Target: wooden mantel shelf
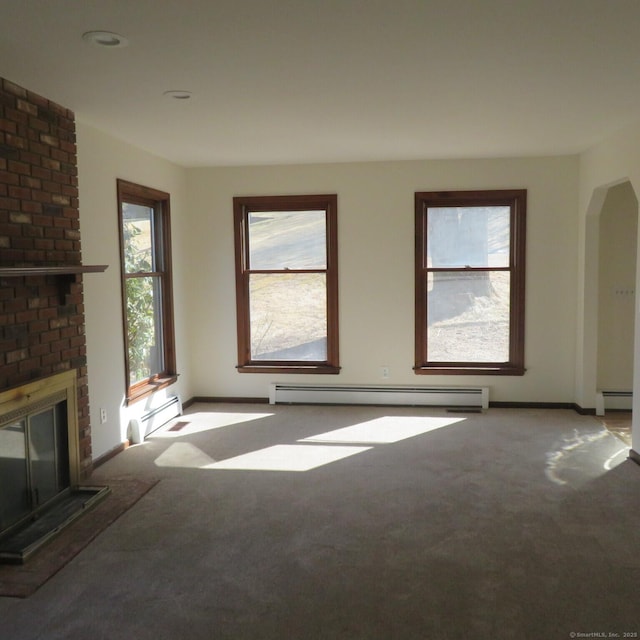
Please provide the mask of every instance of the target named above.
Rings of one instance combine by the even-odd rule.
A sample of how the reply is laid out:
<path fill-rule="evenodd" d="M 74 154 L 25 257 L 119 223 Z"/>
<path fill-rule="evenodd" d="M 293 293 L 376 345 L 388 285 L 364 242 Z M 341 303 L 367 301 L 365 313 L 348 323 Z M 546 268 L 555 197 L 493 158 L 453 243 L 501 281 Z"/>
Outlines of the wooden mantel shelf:
<path fill-rule="evenodd" d="M 95 272 L 104 272 L 108 267 L 108 265 L 67 265 L 63 266 L 48 266 L 26 267 L 0 267 L 0 277 L 18 277 L 47 275 L 71 275 Z"/>
<path fill-rule="evenodd" d="M 0 279 L 5 278 L 35 276 L 56 276 L 58 284 L 58 292 L 60 304 L 65 304 L 66 300 L 66 296 L 70 291 L 70 287 L 73 281 L 73 276 L 80 274 L 96 272 L 103 272 L 107 269 L 108 265 L 65 265 L 63 266 L 47 266 L 25 267 L 0 267 Z"/>

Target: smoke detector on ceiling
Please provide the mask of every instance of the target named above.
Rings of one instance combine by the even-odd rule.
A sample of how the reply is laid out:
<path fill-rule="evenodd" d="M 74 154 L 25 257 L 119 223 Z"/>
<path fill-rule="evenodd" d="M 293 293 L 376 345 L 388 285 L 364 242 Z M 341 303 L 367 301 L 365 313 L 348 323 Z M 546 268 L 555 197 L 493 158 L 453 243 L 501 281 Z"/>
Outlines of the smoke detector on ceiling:
<path fill-rule="evenodd" d="M 180 90 L 168 90 L 163 93 L 163 96 L 177 100 L 187 100 L 191 98 L 192 94 L 190 91 Z"/>
<path fill-rule="evenodd" d="M 127 38 L 116 33 L 108 31 L 90 31 L 83 33 L 82 38 L 86 41 L 96 46 L 108 48 L 119 48 L 128 46 L 129 42 Z"/>

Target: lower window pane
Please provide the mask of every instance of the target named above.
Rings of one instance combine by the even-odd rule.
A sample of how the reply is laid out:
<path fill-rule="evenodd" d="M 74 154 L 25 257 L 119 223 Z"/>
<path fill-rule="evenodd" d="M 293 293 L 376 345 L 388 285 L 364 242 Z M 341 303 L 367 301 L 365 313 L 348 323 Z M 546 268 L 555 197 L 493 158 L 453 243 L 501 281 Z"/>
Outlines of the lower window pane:
<path fill-rule="evenodd" d="M 510 275 L 507 271 L 481 273 L 437 272 L 428 274 L 427 344 L 427 361 L 432 362 L 443 362 L 500 363 L 509 361 Z"/>
<path fill-rule="evenodd" d="M 251 360 L 315 361 L 323 362 L 327 360 L 327 308 L 326 275 L 322 273 L 304 273 L 278 274 L 250 274 Z"/>
<path fill-rule="evenodd" d="M 160 282 L 159 278 L 150 275 L 126 279 L 126 290 L 128 345 L 130 377 L 129 386 L 133 385 L 163 371 L 162 348 Z"/>

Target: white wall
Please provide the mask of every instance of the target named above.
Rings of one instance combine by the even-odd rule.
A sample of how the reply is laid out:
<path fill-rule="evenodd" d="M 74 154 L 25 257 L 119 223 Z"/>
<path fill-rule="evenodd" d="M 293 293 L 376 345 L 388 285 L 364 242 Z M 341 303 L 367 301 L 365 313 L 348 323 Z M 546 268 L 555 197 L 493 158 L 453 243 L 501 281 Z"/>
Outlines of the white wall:
<path fill-rule="evenodd" d="M 597 388 L 598 299 L 599 243 L 599 218 L 609 189 L 628 180 L 637 194 L 640 183 L 640 125 L 636 124 L 616 133 L 584 153 L 580 157 L 579 187 L 578 266 L 577 294 L 578 298 L 576 333 L 576 403 L 585 408 L 595 408 L 595 395 Z"/>
<path fill-rule="evenodd" d="M 186 345 L 189 328 L 186 324 L 185 293 L 188 283 L 185 278 L 185 270 L 189 253 L 186 248 L 188 226 L 186 202 L 186 170 L 105 134 L 81 122 L 77 122 L 77 135 L 79 178 L 80 220 L 84 264 L 108 264 L 106 273 L 85 275 L 84 283 L 88 372 L 93 455 L 94 459 L 116 447 L 126 439 L 129 418 L 142 410 L 145 401 L 133 404 L 129 409 L 124 406 L 125 387 L 124 358 L 116 184 L 116 179 L 121 178 L 171 193 L 172 230 L 177 360 L 179 381 L 165 392 L 170 395 L 179 392 L 185 399 L 190 397 L 188 349 Z M 100 407 L 107 410 L 107 422 L 100 425 Z"/>
<path fill-rule="evenodd" d="M 598 342 L 597 387 L 601 390 L 631 390 L 633 385 L 633 370 L 634 354 L 636 257 L 638 225 L 638 203 L 630 183 L 624 182 L 609 189 L 600 215 L 599 228 Z"/>
<path fill-rule="evenodd" d="M 594 407 L 597 382 L 597 309 L 598 283 L 597 279 L 599 238 L 597 222 L 609 188 L 628 180 L 635 193 L 639 193 L 640 183 L 640 123 L 635 123 L 616 133 L 580 156 L 579 203 L 580 214 L 579 233 L 578 296 L 576 382 L 576 401 L 584 407 Z M 634 374 L 633 429 L 632 440 L 637 451 L 640 440 L 640 315 L 638 306 L 640 297 L 636 295 L 634 343 Z M 640 282 L 640 261 L 636 263 L 636 291 Z"/>
<path fill-rule="evenodd" d="M 323 381 L 381 383 L 379 366 L 391 367 L 390 383 L 482 383 L 491 387 L 493 401 L 575 402 L 586 408 L 594 407 L 597 382 L 599 216 L 609 188 L 628 180 L 637 194 L 640 183 L 640 123 L 617 133 L 578 157 L 375 163 L 188 169 L 181 168 L 104 134 L 81 122 L 77 123 L 80 195 L 80 214 L 84 264 L 110 264 L 105 274 L 90 274 L 84 277 L 91 415 L 94 458 L 110 450 L 126 437 L 128 415 L 121 411 L 125 384 L 124 378 L 115 179 L 119 177 L 171 192 L 178 365 L 181 376 L 175 388 L 182 396 L 267 397 L 267 383 L 275 378 L 309 381 L 311 376 L 278 376 L 237 373 L 232 208 L 233 195 L 251 195 L 337 192 L 339 200 L 341 375 L 323 377 Z M 413 195 L 416 190 L 493 189 L 498 188 L 528 188 L 526 354 L 527 373 L 522 377 L 421 377 L 413 375 Z M 635 346 L 634 415 L 640 420 L 640 357 Z M 635 345 L 639 345 L 640 323 L 636 297 Z M 107 408 L 108 422 L 100 426 L 99 408 Z M 634 442 L 640 441 L 640 427 L 634 423 Z"/>
<path fill-rule="evenodd" d="M 578 157 L 553 158 L 372 163 L 189 169 L 188 188 L 191 233 L 189 271 L 190 295 L 191 366 L 194 394 L 203 396 L 266 397 L 270 380 L 320 381 L 315 376 L 296 375 L 241 374 L 237 372 L 232 196 L 319 193 L 338 193 L 341 375 L 322 377 L 322 382 L 357 383 L 381 383 L 380 366 L 390 367 L 390 384 L 484 384 L 491 387 L 491 401 L 573 402 L 574 392 L 576 283 L 578 248 L 577 223 Z M 528 188 L 526 326 L 526 374 L 522 377 L 492 376 L 417 376 L 413 373 L 414 353 L 414 194 L 417 190 L 492 189 L 502 188 Z"/>

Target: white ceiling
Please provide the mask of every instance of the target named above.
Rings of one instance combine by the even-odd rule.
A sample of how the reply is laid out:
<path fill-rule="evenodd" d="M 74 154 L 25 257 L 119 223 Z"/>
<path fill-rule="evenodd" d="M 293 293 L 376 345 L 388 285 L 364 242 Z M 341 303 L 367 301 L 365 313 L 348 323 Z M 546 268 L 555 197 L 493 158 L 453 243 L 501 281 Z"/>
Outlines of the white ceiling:
<path fill-rule="evenodd" d="M 640 116 L 640 0 L 0 0 L 0 75 L 75 111 L 78 119 L 184 166 L 295 163 L 334 161 L 511 156 L 577 153 Z M 127 48 L 103 49 L 87 44 L 80 36 L 89 30 L 111 30 L 131 40 Z M 191 101 L 163 99 L 164 90 L 192 90 Z"/>

